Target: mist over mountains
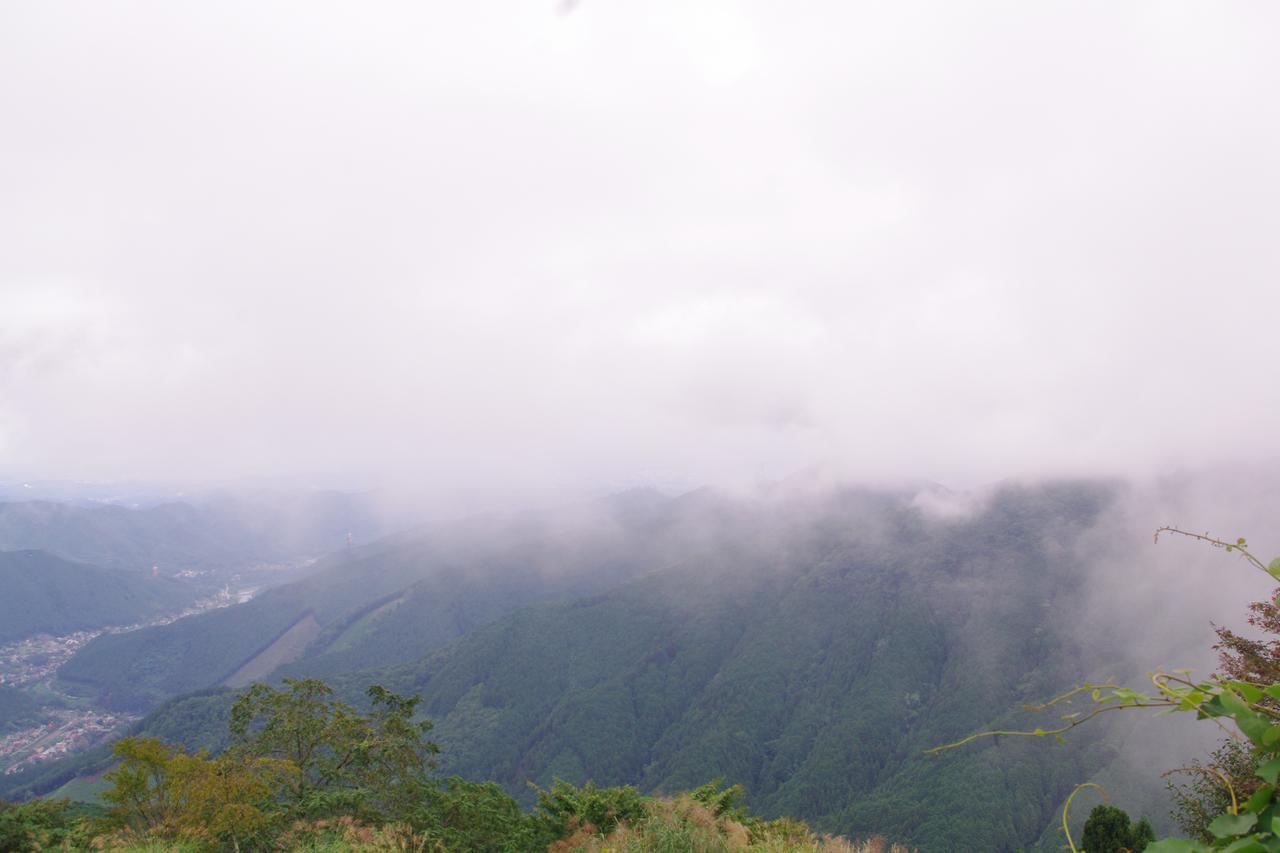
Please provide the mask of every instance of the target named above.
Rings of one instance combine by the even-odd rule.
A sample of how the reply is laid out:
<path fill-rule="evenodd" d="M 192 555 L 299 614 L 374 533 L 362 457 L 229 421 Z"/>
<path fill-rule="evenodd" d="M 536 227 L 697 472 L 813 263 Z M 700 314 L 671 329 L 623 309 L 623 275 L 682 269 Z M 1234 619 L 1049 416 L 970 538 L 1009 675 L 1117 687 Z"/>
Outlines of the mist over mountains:
<path fill-rule="evenodd" d="M 435 721 L 443 772 L 500 782 L 519 798 L 557 778 L 676 791 L 719 776 L 744 786 L 754 807 L 766 815 L 788 814 L 854 838 L 880 832 L 928 851 L 975 843 L 981 850 L 1054 849 L 1061 802 L 1079 781 L 1099 777 L 1120 785 L 1120 803 L 1165 825 L 1163 793 L 1142 727 L 1103 724 L 1063 745 L 1001 741 L 953 755 L 927 756 L 923 750 L 978 730 L 1043 724 L 1017 709 L 1085 680 L 1131 680 L 1160 665 L 1213 666 L 1211 621 L 1239 625 L 1245 603 L 1266 590 L 1238 567 L 1184 549 L 1150 546 L 1151 514 L 1222 496 L 1201 478 L 1148 489 L 1117 480 L 1006 484 L 967 494 L 932 486 L 858 488 L 807 473 L 748 493 L 706 489 L 671 497 L 647 489 L 551 509 L 430 524 L 325 556 L 298 579 L 263 590 L 253 600 L 163 625 L 94 638 L 56 671 L 57 688 L 112 713 L 147 714 L 134 729 L 193 747 L 222 748 L 233 689 L 256 679 L 324 677 L 356 702 L 369 682 L 423 698 L 423 712 Z M 7 795 L 42 793 L 110 765 L 104 747 L 5 777 Z M 1158 739 L 1166 764 L 1196 755 L 1206 739 L 1174 727 Z M 1145 597 L 1176 575 L 1183 588 Z"/>

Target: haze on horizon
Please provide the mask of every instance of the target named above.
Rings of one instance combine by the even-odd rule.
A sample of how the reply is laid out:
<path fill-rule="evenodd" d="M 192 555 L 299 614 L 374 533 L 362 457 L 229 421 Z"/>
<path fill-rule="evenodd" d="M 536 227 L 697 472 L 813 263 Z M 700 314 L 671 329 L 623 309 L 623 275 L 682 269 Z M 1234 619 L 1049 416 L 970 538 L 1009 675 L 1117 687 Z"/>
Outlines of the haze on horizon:
<path fill-rule="evenodd" d="M 814 464 L 860 479 L 919 478 L 959 485 L 1046 473 L 1151 475 L 1179 467 L 1274 462 L 1280 421 L 1276 319 L 1280 314 L 1280 114 L 1271 106 L 1280 77 L 1280 8 L 1246 3 L 793 5 L 743 2 L 547 3 L 514 4 L 154 3 L 12 2 L 0 14 L 0 477 L 170 480 L 312 475 L 498 485 L 683 483 L 776 476 Z"/>

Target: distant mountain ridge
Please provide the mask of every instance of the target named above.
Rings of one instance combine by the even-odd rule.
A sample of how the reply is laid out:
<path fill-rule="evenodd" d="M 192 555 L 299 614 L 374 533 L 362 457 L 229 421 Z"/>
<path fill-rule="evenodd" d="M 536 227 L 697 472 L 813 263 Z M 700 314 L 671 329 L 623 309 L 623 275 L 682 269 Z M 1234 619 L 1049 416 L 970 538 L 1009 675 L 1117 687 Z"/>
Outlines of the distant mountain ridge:
<path fill-rule="evenodd" d="M 362 542 L 390 533 L 371 505 L 359 495 L 323 492 L 298 496 L 261 495 L 250 499 L 225 497 L 198 502 L 171 502 L 135 509 L 111 505 L 86 506 L 46 501 L 0 502 L 0 550 L 42 550 L 72 560 L 114 569 L 148 571 L 157 565 L 165 574 L 183 570 L 231 569 L 305 555 L 313 557 L 345 546 L 349 533 Z"/>
<path fill-rule="evenodd" d="M 335 552 L 318 563 L 303 580 L 267 590 L 250 602 L 137 632 L 100 637 L 78 652 L 58 673 L 65 687 L 120 711 L 146 711 L 172 696 L 221 684 L 307 614 L 312 614 L 321 630 L 304 652 L 308 671 L 331 674 L 414 659 L 516 609 L 537 601 L 561 601 L 608 588 L 663 562 L 646 536 L 666 498 L 632 494 L 559 513 L 477 518 L 396 535 L 363 547 Z"/>

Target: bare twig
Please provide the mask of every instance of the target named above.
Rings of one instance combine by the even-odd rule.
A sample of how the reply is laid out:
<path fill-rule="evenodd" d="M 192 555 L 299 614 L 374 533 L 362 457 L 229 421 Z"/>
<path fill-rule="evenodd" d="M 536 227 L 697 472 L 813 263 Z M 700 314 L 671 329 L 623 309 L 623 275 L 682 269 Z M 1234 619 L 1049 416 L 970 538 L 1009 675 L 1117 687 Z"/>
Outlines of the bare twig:
<path fill-rule="evenodd" d="M 1233 787 L 1228 777 L 1220 771 L 1213 767 L 1191 766 L 1172 768 L 1164 773 L 1160 777 L 1165 778 L 1175 773 L 1182 772 L 1196 772 L 1210 775 L 1221 781 L 1228 791 L 1231 799 L 1230 813 L 1236 816 L 1239 812 L 1238 801 Z"/>

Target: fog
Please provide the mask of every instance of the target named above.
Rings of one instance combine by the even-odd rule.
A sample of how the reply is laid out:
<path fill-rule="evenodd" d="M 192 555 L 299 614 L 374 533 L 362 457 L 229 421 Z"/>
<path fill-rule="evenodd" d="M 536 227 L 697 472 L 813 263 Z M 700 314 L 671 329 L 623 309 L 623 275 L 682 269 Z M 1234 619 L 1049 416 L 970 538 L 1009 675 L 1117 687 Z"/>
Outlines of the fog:
<path fill-rule="evenodd" d="M 1248 3 L 1006 4 L 546 3 L 439 4 L 8 2 L 0 19 L 0 478 L 224 480 L 247 476 L 325 478 L 325 483 L 400 483 L 427 490 L 585 490 L 759 480 L 814 465 L 852 479 L 918 478 L 962 488 L 1009 477 L 1110 474 L 1152 479 L 1177 470 L 1273 459 L 1280 419 L 1275 332 L 1280 264 L 1280 115 L 1272 107 L 1280 63 L 1272 43 L 1280 9 Z"/>

